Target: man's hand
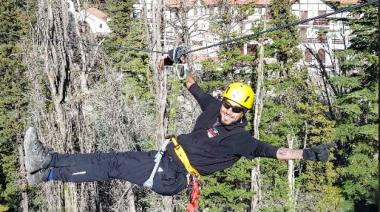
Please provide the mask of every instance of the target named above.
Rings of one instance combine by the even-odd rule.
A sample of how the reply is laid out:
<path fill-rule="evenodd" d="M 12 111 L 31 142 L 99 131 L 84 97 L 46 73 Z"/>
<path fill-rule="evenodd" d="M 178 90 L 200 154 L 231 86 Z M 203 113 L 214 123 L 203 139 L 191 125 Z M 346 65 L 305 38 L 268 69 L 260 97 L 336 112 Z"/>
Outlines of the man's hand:
<path fill-rule="evenodd" d="M 190 70 L 187 76 L 185 84 L 186 84 L 187 89 L 189 89 L 195 82 L 195 80 L 191 71 Z"/>
<path fill-rule="evenodd" d="M 171 57 L 167 54 L 166 54 L 160 59 L 159 63 L 158 68 L 159 71 L 163 71 L 165 68 L 165 66 L 169 66 L 173 65 L 174 62 Z"/>
<path fill-rule="evenodd" d="M 329 144 L 324 144 L 305 149 L 303 151 L 303 159 L 306 160 L 320 161 L 327 162 L 329 154 L 329 148 L 337 146 L 336 145 L 335 143 L 331 143 Z"/>
<path fill-rule="evenodd" d="M 185 52 L 186 54 L 186 48 L 181 46 L 180 46 L 173 49 L 169 50 L 167 54 L 163 55 L 163 56 L 160 61 L 158 66 L 158 70 L 163 71 L 165 66 L 171 66 L 174 64 L 183 64 L 187 62 Z"/>

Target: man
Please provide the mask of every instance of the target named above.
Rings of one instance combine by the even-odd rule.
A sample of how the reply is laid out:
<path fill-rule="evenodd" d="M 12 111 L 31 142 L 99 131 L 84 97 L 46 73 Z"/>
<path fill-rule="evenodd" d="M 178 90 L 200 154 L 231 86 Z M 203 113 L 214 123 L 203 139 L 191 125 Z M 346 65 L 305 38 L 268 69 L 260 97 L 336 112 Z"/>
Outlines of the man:
<path fill-rule="evenodd" d="M 257 140 L 243 129 L 246 124 L 245 113 L 253 107 L 254 99 L 254 93 L 250 86 L 240 83 L 233 83 L 227 87 L 223 94 L 223 100 L 219 101 L 202 90 L 195 81 L 190 72 L 187 77 L 186 86 L 197 101 L 203 111 L 197 119 L 194 129 L 188 134 L 182 134 L 177 137 L 178 143 L 182 147 L 191 167 L 201 175 L 208 175 L 231 166 L 243 156 L 249 159 L 257 157 L 265 157 L 281 159 L 299 159 L 319 161 L 328 161 L 328 145 L 322 145 L 306 149 L 295 150 L 282 147 L 280 148 Z M 32 185 L 53 180 L 69 182 L 78 182 L 101 181 L 115 179 L 126 180 L 141 186 L 153 175 L 153 184 L 150 188 L 157 193 L 164 195 L 174 195 L 187 187 L 187 180 L 186 176 L 189 169 L 175 150 L 175 144 L 171 143 L 168 144 L 158 165 L 157 171 L 152 172 L 155 166 L 155 157 L 158 151 L 140 152 L 134 151 L 115 153 L 65 154 L 52 152 L 45 148 L 39 140 L 35 128 L 29 128 L 26 133 L 24 142 L 27 177 L 28 183 Z"/>

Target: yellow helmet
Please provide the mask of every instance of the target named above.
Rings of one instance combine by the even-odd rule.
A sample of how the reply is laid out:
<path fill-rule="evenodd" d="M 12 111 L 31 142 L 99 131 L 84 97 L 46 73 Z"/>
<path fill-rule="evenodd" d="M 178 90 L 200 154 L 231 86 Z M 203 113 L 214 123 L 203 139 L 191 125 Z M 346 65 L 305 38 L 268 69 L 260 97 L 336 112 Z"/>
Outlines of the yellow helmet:
<path fill-rule="evenodd" d="M 235 102 L 248 109 L 252 109 L 254 101 L 255 95 L 251 87 L 250 86 L 243 83 L 237 82 L 230 84 L 226 89 L 223 94 L 223 97 L 231 100 Z"/>

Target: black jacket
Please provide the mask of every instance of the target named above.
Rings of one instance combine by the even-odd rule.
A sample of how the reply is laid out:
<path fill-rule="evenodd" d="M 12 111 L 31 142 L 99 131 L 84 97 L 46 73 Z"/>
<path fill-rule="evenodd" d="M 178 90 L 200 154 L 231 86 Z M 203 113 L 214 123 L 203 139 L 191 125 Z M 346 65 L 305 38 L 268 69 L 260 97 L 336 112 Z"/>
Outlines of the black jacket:
<path fill-rule="evenodd" d="M 203 112 L 197 119 L 196 123 L 192 132 L 188 134 L 183 134 L 178 136 L 178 140 L 184 149 L 192 165 L 202 175 L 208 175 L 232 166 L 236 162 L 243 156 L 249 159 L 257 157 L 268 157 L 275 158 L 278 147 L 273 146 L 262 142 L 252 137 L 248 132 L 244 131 L 244 126 L 248 123 L 244 117 L 240 122 L 229 125 L 222 125 L 219 121 L 221 102 L 205 92 L 195 83 L 188 89 L 198 102 Z M 173 148 L 173 144 L 170 144 L 167 149 L 168 153 L 176 159 L 178 163 L 181 163 L 176 156 Z"/>

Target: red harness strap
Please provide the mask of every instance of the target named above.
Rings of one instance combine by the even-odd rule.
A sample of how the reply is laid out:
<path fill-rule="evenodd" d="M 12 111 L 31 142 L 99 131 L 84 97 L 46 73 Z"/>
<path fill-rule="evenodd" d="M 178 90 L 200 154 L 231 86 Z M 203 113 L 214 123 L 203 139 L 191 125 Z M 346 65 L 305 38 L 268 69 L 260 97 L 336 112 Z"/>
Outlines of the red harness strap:
<path fill-rule="evenodd" d="M 198 207 L 198 202 L 200 198 L 200 179 L 197 177 L 191 174 L 190 176 L 189 174 L 189 183 L 188 187 L 189 193 L 189 202 L 186 209 L 186 212 L 196 212 Z"/>

